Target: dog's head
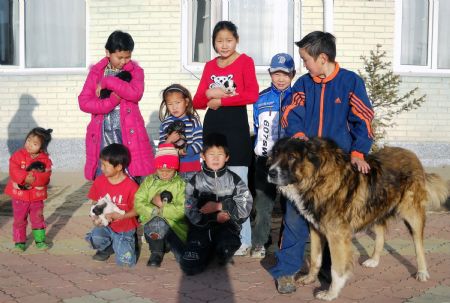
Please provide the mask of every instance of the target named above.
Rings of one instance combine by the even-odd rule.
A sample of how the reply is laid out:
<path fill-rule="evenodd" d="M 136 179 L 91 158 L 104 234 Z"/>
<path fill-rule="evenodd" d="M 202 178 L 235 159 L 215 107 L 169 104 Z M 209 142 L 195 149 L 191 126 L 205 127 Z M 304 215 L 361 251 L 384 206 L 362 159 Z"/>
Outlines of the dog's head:
<path fill-rule="evenodd" d="M 34 171 L 45 172 L 46 166 L 43 162 L 39 161 L 34 161 L 36 162 L 32 162 L 26 169 L 26 171 Z"/>
<path fill-rule="evenodd" d="M 307 190 L 311 188 L 313 184 L 319 182 L 324 178 L 331 176 L 337 172 L 329 173 L 336 169 L 336 162 L 341 158 L 345 157 L 345 154 L 339 149 L 335 143 L 329 140 L 318 138 L 313 138 L 307 141 L 290 138 L 284 138 L 276 142 L 272 150 L 272 154 L 269 162 L 270 166 L 268 174 L 268 181 L 279 186 L 285 186 L 291 184 L 301 185 L 299 189 Z"/>
<path fill-rule="evenodd" d="M 107 203 L 102 203 L 98 202 L 91 210 L 91 213 L 97 216 L 101 215 L 106 207 L 107 205 Z"/>

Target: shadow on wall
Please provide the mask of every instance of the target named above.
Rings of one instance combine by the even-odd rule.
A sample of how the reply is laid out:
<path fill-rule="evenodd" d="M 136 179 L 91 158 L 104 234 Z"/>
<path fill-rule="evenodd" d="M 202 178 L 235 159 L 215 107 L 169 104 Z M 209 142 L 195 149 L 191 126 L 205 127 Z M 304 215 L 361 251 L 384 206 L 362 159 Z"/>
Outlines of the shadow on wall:
<path fill-rule="evenodd" d="M 35 98 L 28 94 L 22 94 L 19 100 L 19 106 L 17 111 L 11 120 L 8 126 L 8 135 L 7 144 L 8 150 L 10 155 L 16 151 L 17 149 L 21 147 L 23 143 L 28 132 L 33 128 L 38 126 L 36 122 L 33 117 L 33 112 L 35 108 L 39 105 Z"/>
<path fill-rule="evenodd" d="M 154 143 L 159 141 L 159 127 L 161 123 L 159 119 L 159 112 L 157 111 L 152 111 L 151 115 L 150 113 L 149 121 L 146 126 L 147 133 L 148 133 L 152 144 L 153 150 L 156 151 L 157 143 Z"/>

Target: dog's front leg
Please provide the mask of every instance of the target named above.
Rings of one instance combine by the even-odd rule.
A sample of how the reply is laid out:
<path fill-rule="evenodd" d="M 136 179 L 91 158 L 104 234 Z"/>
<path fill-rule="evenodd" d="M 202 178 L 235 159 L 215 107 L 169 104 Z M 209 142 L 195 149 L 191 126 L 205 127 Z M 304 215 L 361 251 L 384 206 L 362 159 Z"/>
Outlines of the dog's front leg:
<path fill-rule="evenodd" d="M 324 243 L 324 239 L 314 227 L 310 224 L 310 264 L 309 273 L 306 275 L 301 277 L 297 280 L 300 284 L 305 285 L 310 284 L 316 281 L 322 262 L 322 252 Z"/>
<path fill-rule="evenodd" d="M 350 276 L 353 268 L 352 245 L 351 241 L 352 235 L 350 230 L 340 229 L 339 231 L 337 231 L 327 234 L 327 238 L 330 250 L 332 265 L 331 269 L 332 281 L 329 289 L 325 291 L 321 291 L 316 294 L 316 298 L 329 301 L 337 298 L 341 290 Z"/>

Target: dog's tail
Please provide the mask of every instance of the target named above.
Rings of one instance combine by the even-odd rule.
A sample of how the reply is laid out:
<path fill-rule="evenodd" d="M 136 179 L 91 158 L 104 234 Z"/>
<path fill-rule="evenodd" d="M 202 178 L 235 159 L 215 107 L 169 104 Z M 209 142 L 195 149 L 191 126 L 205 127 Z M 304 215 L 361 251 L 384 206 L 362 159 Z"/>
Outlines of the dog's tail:
<path fill-rule="evenodd" d="M 435 210 L 439 209 L 444 205 L 447 200 L 448 196 L 448 188 L 446 183 L 439 175 L 432 173 L 425 173 L 426 181 L 426 188 L 428 196 L 428 202 L 427 209 L 431 210 Z"/>

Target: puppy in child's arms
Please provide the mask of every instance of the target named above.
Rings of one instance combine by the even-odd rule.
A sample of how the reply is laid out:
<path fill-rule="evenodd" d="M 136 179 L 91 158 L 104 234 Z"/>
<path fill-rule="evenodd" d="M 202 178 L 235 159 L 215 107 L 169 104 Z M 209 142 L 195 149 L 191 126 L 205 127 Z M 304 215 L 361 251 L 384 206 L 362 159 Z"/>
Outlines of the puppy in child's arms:
<path fill-rule="evenodd" d="M 99 200 L 96 204 L 92 205 L 90 212 L 90 216 L 93 218 L 94 224 L 100 226 L 100 225 L 107 226 L 109 225 L 109 221 L 107 219 L 105 215 L 110 213 L 114 213 L 115 212 L 123 215 L 126 211 L 119 209 L 117 205 L 113 203 L 109 194 L 106 194 L 103 198 L 99 199 Z"/>

